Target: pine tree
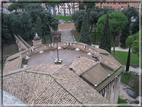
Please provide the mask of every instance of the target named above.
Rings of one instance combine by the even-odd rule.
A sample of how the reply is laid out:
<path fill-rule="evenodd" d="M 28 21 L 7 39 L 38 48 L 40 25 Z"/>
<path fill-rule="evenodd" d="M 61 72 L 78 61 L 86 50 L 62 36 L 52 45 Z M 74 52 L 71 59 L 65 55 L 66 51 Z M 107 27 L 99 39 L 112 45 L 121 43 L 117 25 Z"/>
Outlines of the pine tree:
<path fill-rule="evenodd" d="M 41 23 L 41 18 L 39 16 L 36 21 L 35 32 L 37 32 L 38 36 L 42 37 L 40 36 L 42 36 Z"/>
<path fill-rule="evenodd" d="M 131 21 L 130 18 L 131 18 L 129 14 L 128 16 L 127 14 L 128 22 L 126 26 L 122 31 L 120 38 L 120 42 L 123 43 L 121 44 L 125 46 L 125 42 L 128 36 L 130 36 L 130 25 Z"/>
<path fill-rule="evenodd" d="M 125 42 L 128 36 L 130 36 L 130 31 L 129 33 L 130 28 L 130 24 L 127 24 L 125 28 L 123 29 L 121 34 L 120 39 L 121 44 L 125 46 Z"/>
<path fill-rule="evenodd" d="M 111 51 L 111 36 L 109 24 L 109 15 L 107 14 L 106 20 L 103 31 L 101 34 L 101 41 L 99 47 L 99 48 L 104 49 L 110 53 Z"/>
<path fill-rule="evenodd" d="M 85 43 L 91 45 L 91 36 L 89 35 L 89 31 L 88 20 L 88 16 L 87 12 L 85 12 L 83 20 L 80 34 L 80 38 L 79 42 Z"/>

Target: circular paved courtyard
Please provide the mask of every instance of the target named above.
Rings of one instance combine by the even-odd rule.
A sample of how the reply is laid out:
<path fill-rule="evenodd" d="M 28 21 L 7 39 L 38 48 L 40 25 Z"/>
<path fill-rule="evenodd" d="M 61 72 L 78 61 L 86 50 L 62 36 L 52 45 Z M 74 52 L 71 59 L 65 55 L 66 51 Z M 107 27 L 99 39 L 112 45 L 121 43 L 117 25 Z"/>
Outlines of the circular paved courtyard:
<path fill-rule="evenodd" d="M 49 51 L 45 51 L 42 53 L 37 53 L 32 55 L 28 61 L 27 65 L 28 63 L 28 67 L 29 66 L 40 64 L 54 64 L 55 59 L 57 59 L 57 50 L 51 51 L 53 50 L 47 50 Z M 81 57 L 86 57 L 90 59 L 94 59 L 93 60 L 95 59 L 91 57 L 93 56 L 86 55 L 88 54 L 82 51 L 71 50 L 65 49 L 59 49 L 59 59 L 62 59 L 62 64 L 65 64 L 67 66 L 71 65 L 71 63 L 72 63 L 74 59 Z"/>

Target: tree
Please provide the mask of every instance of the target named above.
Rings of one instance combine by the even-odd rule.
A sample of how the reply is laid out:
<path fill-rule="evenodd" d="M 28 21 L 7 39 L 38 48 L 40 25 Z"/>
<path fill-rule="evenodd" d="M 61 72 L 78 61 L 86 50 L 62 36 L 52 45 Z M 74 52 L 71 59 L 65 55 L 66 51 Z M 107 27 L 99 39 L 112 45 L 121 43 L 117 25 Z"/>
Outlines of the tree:
<path fill-rule="evenodd" d="M 136 21 L 133 24 L 131 28 L 131 30 L 133 35 L 134 34 L 137 33 L 139 31 L 139 17 L 136 17 Z M 142 15 L 141 15 L 141 22 L 142 22 Z M 141 24 L 142 24 L 142 23 Z M 142 26 L 142 25 L 141 25 Z"/>
<path fill-rule="evenodd" d="M 36 33 L 37 31 L 38 36 L 40 36 L 41 38 L 42 34 L 41 25 L 41 21 L 40 17 L 38 17 L 36 22 L 35 31 Z"/>
<path fill-rule="evenodd" d="M 104 9 L 97 7 L 92 7 L 94 8 L 90 9 L 90 13 L 88 9 L 88 13 L 89 13 L 91 14 L 87 16 L 90 17 L 90 22 L 89 20 L 90 25 L 89 26 L 91 25 L 91 28 L 90 33 L 92 29 L 93 28 L 93 24 L 95 24 L 96 26 L 97 21 L 99 18 L 100 17 L 105 14 L 107 14 L 103 11 L 107 10 L 105 11 L 108 13 L 110 13 L 114 11 L 111 9 L 106 9 L 108 10 Z M 82 23 L 85 10 L 79 10 L 81 11 L 76 11 L 73 15 L 72 13 L 72 18 L 75 23 L 75 27 L 78 32 L 80 32 Z"/>
<path fill-rule="evenodd" d="M 2 27 L 2 42 L 3 40 L 6 44 L 10 43 L 7 41 L 12 38 L 11 33 L 10 24 L 9 15 L 4 13 L 2 19 L 3 20 Z"/>
<path fill-rule="evenodd" d="M 73 14 L 71 15 L 73 16 L 71 16 L 73 20 L 75 23 L 75 27 L 78 32 L 82 31 L 81 30 L 82 22 L 83 22 L 83 18 L 85 11 L 86 10 L 79 10 L 81 11 L 77 11 Z"/>
<path fill-rule="evenodd" d="M 20 22 L 18 35 L 20 35 L 23 39 L 28 40 L 31 38 L 32 38 L 33 38 L 32 24 L 30 16 L 28 12 L 23 12 L 19 14 L 19 20 Z M 31 37 L 31 36 L 32 36 L 32 37 Z"/>
<path fill-rule="evenodd" d="M 23 9 L 30 3 L 24 3 L 16 2 L 18 3 L 14 3 L 8 6 L 8 10 L 11 11 L 16 10 L 17 11 L 19 9 L 25 10 Z"/>
<path fill-rule="evenodd" d="M 99 47 L 99 48 L 104 49 L 110 53 L 111 53 L 111 35 L 109 25 L 109 17 L 107 13 L 106 23 L 105 21 L 105 23 L 103 31 L 101 35 L 101 41 Z"/>
<path fill-rule="evenodd" d="M 129 70 L 130 60 L 130 48 L 129 46 L 128 58 L 127 59 L 126 68 L 126 72 L 130 71 Z"/>
<path fill-rule="evenodd" d="M 140 51 L 139 53 L 139 42 L 140 42 L 141 46 L 142 44 L 141 40 L 139 41 L 139 32 L 137 32 L 137 33 L 133 35 L 128 37 L 126 40 L 126 45 L 132 47 L 132 52 L 138 55 L 139 55 Z M 141 37 L 142 35 L 142 34 L 140 35 Z"/>
<path fill-rule="evenodd" d="M 79 42 L 85 43 L 91 45 L 91 36 L 89 34 L 89 30 L 88 26 L 89 28 L 88 23 L 88 16 L 87 12 L 85 12 L 82 25 L 80 34 L 80 38 Z"/>
<path fill-rule="evenodd" d="M 132 15 L 134 18 L 137 17 L 138 17 L 138 13 L 136 9 L 133 7 L 131 7 L 125 10 L 122 10 L 122 13 L 128 18 L 128 22 L 126 26 L 122 31 L 120 38 L 120 42 L 123 44 L 121 45 L 125 45 L 125 42 L 127 38 L 130 34 L 130 29 L 131 19 Z"/>
<path fill-rule="evenodd" d="M 89 28 L 87 29 L 90 29 L 90 10 L 91 12 L 90 7 L 87 11 L 88 15 L 88 24 Z"/>
<path fill-rule="evenodd" d="M 68 4 L 68 9 L 71 16 L 71 9 L 70 11 L 71 7 L 69 3 Z"/>
<path fill-rule="evenodd" d="M 128 20 L 126 16 L 121 13 L 109 13 L 109 23 L 112 37 L 113 45 L 113 55 L 115 55 L 115 35 L 119 33 L 120 31 L 121 33 L 121 30 L 125 27 L 128 22 Z M 97 25 L 97 29 L 102 32 L 102 30 L 103 30 L 106 18 L 107 15 L 105 15 L 101 16 L 98 20 Z"/>

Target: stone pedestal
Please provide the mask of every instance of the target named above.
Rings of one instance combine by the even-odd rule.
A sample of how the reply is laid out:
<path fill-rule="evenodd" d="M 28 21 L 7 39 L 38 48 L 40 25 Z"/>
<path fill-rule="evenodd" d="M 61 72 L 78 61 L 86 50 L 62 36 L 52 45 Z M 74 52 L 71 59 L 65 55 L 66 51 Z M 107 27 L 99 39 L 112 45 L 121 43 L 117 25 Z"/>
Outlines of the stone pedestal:
<path fill-rule="evenodd" d="M 56 64 L 61 64 L 62 63 L 62 59 L 57 60 L 59 59 L 57 59 L 53 62 Z"/>
<path fill-rule="evenodd" d="M 42 39 L 38 40 L 32 40 L 33 44 L 34 47 L 42 45 Z"/>

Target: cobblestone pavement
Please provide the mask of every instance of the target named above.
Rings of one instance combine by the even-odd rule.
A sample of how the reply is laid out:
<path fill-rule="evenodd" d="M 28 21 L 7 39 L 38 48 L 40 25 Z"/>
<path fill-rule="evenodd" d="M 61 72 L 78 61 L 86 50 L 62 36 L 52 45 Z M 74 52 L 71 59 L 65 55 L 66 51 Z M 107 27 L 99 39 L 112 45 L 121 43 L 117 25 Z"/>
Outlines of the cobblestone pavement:
<path fill-rule="evenodd" d="M 62 30 L 61 33 L 62 42 L 75 42 L 74 38 L 71 33 L 70 30 Z"/>

